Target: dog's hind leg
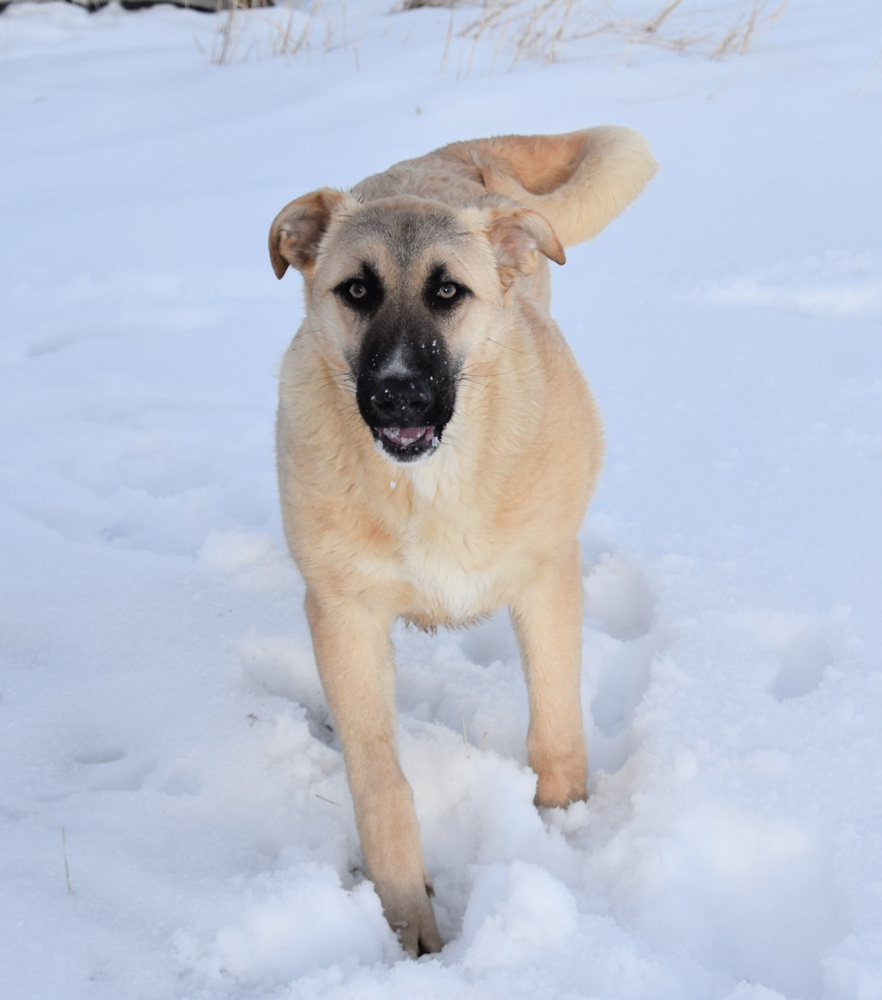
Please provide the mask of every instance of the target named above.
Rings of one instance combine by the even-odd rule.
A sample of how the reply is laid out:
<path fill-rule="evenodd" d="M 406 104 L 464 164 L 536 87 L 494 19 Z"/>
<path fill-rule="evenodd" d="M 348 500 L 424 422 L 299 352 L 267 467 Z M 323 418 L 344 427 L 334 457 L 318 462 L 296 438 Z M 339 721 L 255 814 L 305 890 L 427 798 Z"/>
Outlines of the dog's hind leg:
<path fill-rule="evenodd" d="M 374 883 L 388 921 L 405 949 L 413 955 L 440 951 L 443 945 L 435 920 L 411 790 L 402 772 L 396 755 L 395 672 L 390 635 L 391 620 L 356 598 L 332 597 L 320 598 L 311 590 L 307 593 L 306 608 L 321 679 L 343 750 L 367 874 Z"/>
<path fill-rule="evenodd" d="M 527 741 L 530 765 L 539 778 L 534 802 L 541 806 L 563 806 L 586 797 L 587 757 L 583 729 L 580 693 L 582 630 L 582 588 L 578 544 L 575 540 L 567 550 L 545 560 L 509 608 L 518 641 L 529 691 L 530 721 Z"/>

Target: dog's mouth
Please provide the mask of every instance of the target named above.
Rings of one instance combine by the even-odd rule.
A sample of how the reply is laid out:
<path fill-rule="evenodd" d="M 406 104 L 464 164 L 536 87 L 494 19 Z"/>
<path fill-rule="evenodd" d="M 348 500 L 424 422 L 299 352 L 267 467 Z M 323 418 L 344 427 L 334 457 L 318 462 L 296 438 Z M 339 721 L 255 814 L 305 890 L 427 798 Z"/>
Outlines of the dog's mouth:
<path fill-rule="evenodd" d="M 434 451 L 440 443 L 440 437 L 436 432 L 436 426 L 423 426 L 419 427 L 372 427 L 377 449 L 388 456 L 400 462 L 409 462 L 414 461 Z"/>

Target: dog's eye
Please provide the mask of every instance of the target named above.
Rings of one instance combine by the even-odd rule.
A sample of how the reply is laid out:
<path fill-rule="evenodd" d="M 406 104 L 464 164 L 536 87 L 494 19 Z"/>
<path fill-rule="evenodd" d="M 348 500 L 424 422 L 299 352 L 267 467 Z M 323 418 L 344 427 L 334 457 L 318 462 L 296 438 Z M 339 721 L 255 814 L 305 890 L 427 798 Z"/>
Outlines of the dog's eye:
<path fill-rule="evenodd" d="M 368 315 L 376 311 L 379 307 L 383 300 L 383 289 L 378 277 L 369 266 L 365 263 L 362 275 L 349 277 L 333 289 L 334 293 L 342 303 L 359 314 Z"/>
<path fill-rule="evenodd" d="M 448 279 L 449 270 L 440 263 L 430 271 L 423 288 L 423 301 L 428 308 L 441 315 L 450 313 L 458 307 L 461 302 L 472 294 L 469 288 L 461 282 Z"/>

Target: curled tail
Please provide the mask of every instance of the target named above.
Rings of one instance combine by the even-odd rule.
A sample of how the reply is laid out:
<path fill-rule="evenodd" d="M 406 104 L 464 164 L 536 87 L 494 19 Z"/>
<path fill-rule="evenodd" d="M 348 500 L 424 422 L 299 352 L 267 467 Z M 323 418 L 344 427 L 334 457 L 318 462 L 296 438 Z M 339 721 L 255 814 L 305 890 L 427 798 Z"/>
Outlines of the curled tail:
<path fill-rule="evenodd" d="M 539 211 L 549 220 L 563 245 L 571 246 L 594 237 L 633 200 L 638 196 L 655 173 L 658 166 L 645 139 L 636 131 L 620 126 L 601 126 L 581 131 L 551 136 L 506 136 L 455 144 L 447 149 L 459 158 L 469 156 L 488 191 L 508 196 L 523 206 Z"/>

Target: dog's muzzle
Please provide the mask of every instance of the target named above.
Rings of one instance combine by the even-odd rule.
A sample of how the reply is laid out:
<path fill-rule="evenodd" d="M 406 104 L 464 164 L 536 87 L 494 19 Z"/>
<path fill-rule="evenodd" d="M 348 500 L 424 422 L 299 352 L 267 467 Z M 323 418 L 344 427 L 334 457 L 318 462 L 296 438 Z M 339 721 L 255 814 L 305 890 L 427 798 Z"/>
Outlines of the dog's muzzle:
<path fill-rule="evenodd" d="M 443 432 L 453 414 L 456 392 L 456 377 L 441 332 L 417 320 L 388 323 L 381 316 L 365 334 L 354 370 L 356 377 L 356 399 L 361 416 L 371 431 L 378 451 L 398 463 L 410 463 L 431 455 L 440 445 Z"/>
<path fill-rule="evenodd" d="M 378 378 L 370 381 L 369 391 L 364 393 L 364 405 L 359 400 L 363 417 L 373 433 L 378 450 L 399 462 L 411 462 L 430 454 L 440 443 L 442 431 L 450 416 L 440 397 L 444 394 L 436 389 L 434 375 L 424 376 L 415 374 L 411 376 Z"/>

